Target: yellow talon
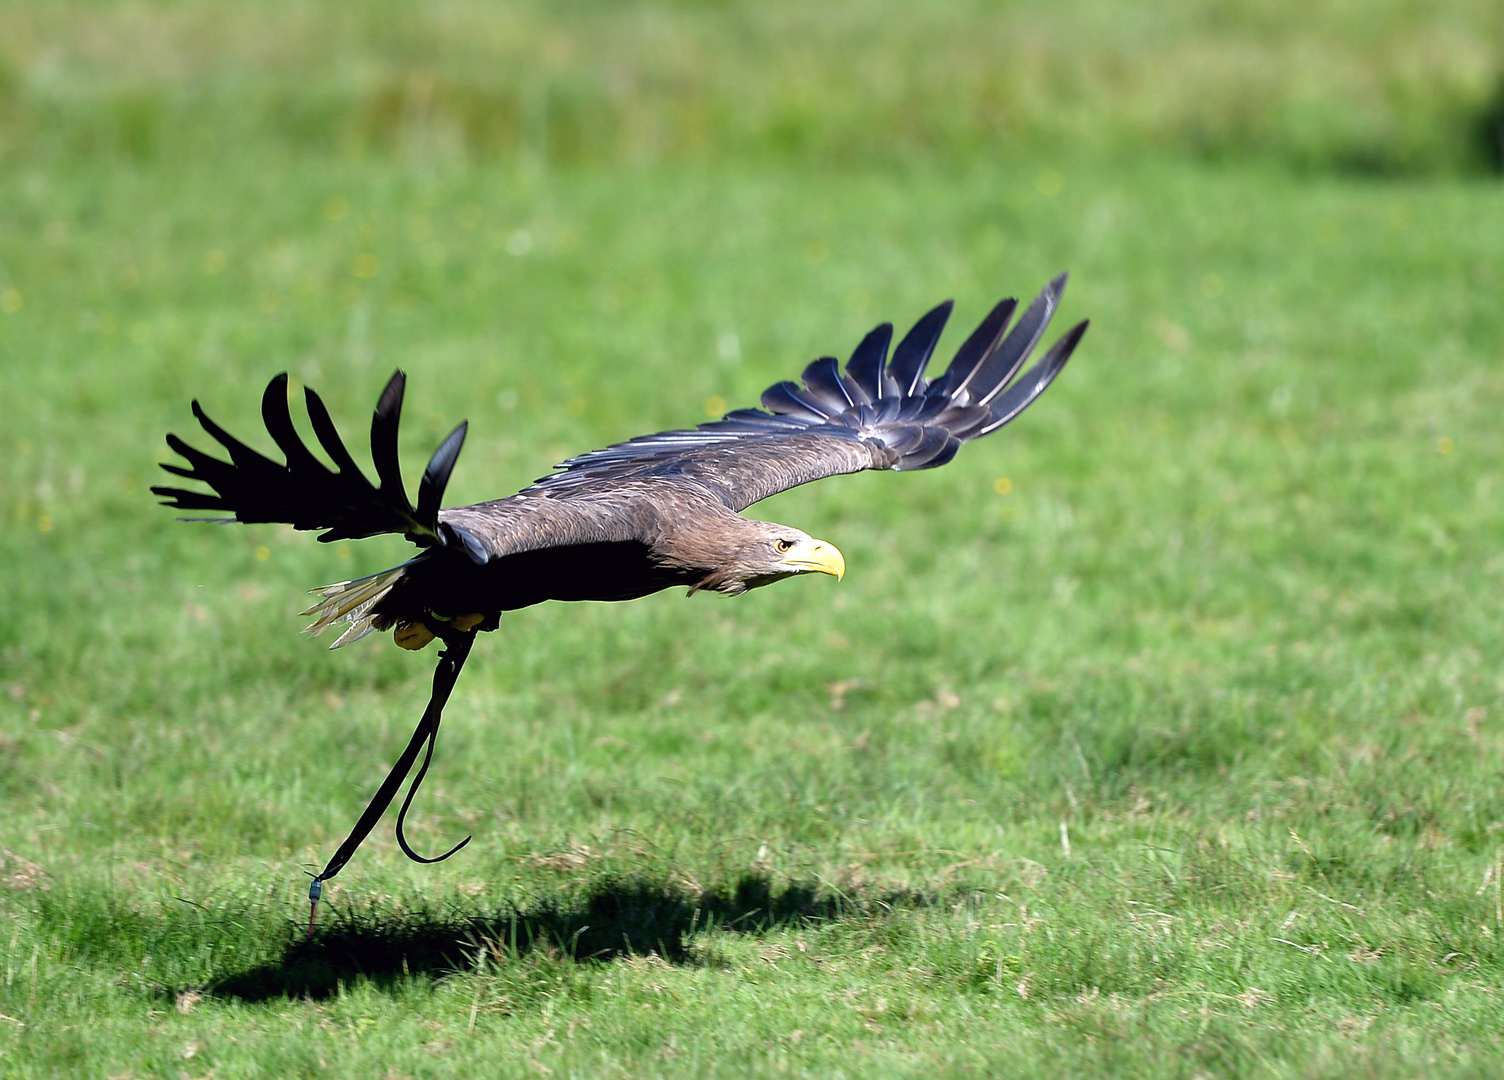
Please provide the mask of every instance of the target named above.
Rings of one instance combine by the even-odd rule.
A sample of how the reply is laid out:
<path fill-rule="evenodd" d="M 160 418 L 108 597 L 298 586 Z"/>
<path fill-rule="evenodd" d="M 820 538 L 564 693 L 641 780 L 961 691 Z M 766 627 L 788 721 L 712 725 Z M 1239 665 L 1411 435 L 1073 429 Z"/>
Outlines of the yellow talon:
<path fill-rule="evenodd" d="M 435 636 L 424 623 L 420 622 L 400 624 L 394 631 L 394 641 L 398 646 L 408 650 L 421 650 L 434 640 Z"/>
<path fill-rule="evenodd" d="M 449 625 L 458 631 L 468 631 L 485 621 L 484 615 L 477 613 L 468 613 L 451 619 Z"/>

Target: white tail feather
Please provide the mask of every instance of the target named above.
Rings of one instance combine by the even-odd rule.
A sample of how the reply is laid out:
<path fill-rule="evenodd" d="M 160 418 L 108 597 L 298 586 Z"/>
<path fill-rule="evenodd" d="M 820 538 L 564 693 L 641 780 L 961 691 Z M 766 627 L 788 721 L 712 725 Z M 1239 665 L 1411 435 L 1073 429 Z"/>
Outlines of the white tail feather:
<path fill-rule="evenodd" d="M 409 563 L 364 577 L 318 587 L 309 591 L 322 597 L 319 602 L 300 614 L 318 616 L 303 632 L 316 636 L 337 623 L 351 623 L 330 647 L 335 649 L 365 636 L 374 630 L 387 628 L 379 625 L 380 617 L 369 612 L 405 576 Z"/>

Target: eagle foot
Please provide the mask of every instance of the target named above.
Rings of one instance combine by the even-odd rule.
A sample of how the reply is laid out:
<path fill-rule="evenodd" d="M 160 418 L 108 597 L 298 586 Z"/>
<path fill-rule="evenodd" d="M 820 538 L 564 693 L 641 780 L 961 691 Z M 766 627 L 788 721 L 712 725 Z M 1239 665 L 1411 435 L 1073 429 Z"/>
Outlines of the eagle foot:
<path fill-rule="evenodd" d="M 427 620 L 399 624 L 394 631 L 394 641 L 400 647 L 414 652 L 423 649 L 439 635 L 429 625 Z M 438 621 L 436 625 L 462 632 L 467 632 L 473 630 L 485 621 L 485 616 L 479 613 L 468 613 L 445 620 Z"/>
<path fill-rule="evenodd" d="M 394 641 L 401 648 L 414 651 L 423 649 L 434 640 L 436 636 L 423 621 L 398 624 L 394 631 Z"/>

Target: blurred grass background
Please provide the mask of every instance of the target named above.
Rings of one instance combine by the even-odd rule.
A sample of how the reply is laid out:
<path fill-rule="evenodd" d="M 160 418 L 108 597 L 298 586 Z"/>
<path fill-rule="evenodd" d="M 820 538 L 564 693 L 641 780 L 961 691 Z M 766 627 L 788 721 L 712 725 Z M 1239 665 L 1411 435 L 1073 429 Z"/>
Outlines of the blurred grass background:
<path fill-rule="evenodd" d="M 1504 966 L 1504 685 L 1499 678 L 1504 200 L 1498 177 L 1504 23 L 1485 3 L 752 5 L 208 4 L 189 1 L 14 4 L 0 10 L 0 1072 L 10 1075 L 576 1074 L 1494 1075 Z M 178 526 L 149 496 L 166 429 L 190 434 L 189 398 L 259 446 L 258 393 L 278 370 L 319 389 L 353 444 L 390 369 L 410 372 L 403 459 L 412 474 L 460 416 L 473 427 L 449 497 L 466 502 L 511 492 L 569 453 L 735 408 L 820 353 L 843 355 L 880 319 L 907 323 L 946 295 L 959 302 L 948 351 L 1003 292 L 1028 295 L 1064 267 L 1074 272 L 1061 320 L 1095 324 L 1060 383 L 1019 423 L 931 474 L 853 476 L 787 493 L 752 511 L 833 540 L 848 556 L 844 583 L 794 581 L 732 602 L 705 596 L 522 611 L 482 642 L 456 694 L 411 833 L 425 847 L 474 831 L 472 847 L 439 868 L 406 864 L 383 827 L 333 886 L 327 935 L 299 946 L 303 865 L 321 865 L 387 769 L 423 705 L 431 663 L 374 640 L 333 655 L 294 634 L 303 588 L 398 562 L 403 543 L 322 546 L 290 530 Z"/>
<path fill-rule="evenodd" d="M 169 4 L 66 2 L 10 5 L 0 16 L 0 138 L 7 149 L 147 160 L 215 154 L 254 140 L 267 152 L 390 156 L 426 167 L 521 156 L 540 162 L 631 167 L 669 161 L 782 161 L 824 166 L 953 164 L 1033 149 L 1093 158 L 1180 153 L 1201 160 L 1273 159 L 1302 169 L 1381 175 L 1425 175 L 1501 167 L 1504 14 L 1489 0 L 1370 0 L 1323 3 L 1177 0 L 1149 5 L 1077 0 L 1048 5 L 988 3 L 809 5 L 713 2 L 654 5 L 369 2 L 330 6 L 283 0 L 234 7 L 188 0 Z"/>

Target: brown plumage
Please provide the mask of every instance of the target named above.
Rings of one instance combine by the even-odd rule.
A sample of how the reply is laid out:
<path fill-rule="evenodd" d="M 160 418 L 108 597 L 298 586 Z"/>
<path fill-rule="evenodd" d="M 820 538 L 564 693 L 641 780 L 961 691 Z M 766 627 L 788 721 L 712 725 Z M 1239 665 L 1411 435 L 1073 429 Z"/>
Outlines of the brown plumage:
<path fill-rule="evenodd" d="M 347 623 L 334 648 L 379 629 L 403 629 L 408 647 L 420 647 L 447 626 L 495 630 L 502 612 L 550 600 L 627 600 L 677 585 L 734 595 L 794 575 L 816 571 L 841 576 L 845 566 L 836 548 L 789 527 L 744 519 L 738 511 L 777 492 L 824 477 L 870 469 L 914 470 L 948 462 L 962 443 L 999 429 L 1023 411 L 1059 373 L 1086 329 L 1085 321 L 1066 333 L 1024 377 L 1015 379 L 1057 307 L 1065 275 L 1049 284 L 1006 334 L 1016 303 L 1003 300 L 961 347 L 946 373 L 930 382 L 922 374 L 951 310 L 948 302 L 927 313 L 886 359 L 892 326 L 880 326 L 861 342 L 842 374 L 834 358 L 819 359 L 805 369 L 801 385 L 780 382 L 763 394 L 763 410 L 741 410 L 694 429 L 656 433 L 571 459 L 515 496 L 444 510 L 437 505 L 464 438 L 465 424 L 444 441 L 425 472 L 416 509 L 408 503 L 397 462 L 395 441 L 406 377 L 395 374 L 378 402 L 372 428 L 372 453 L 380 483 L 371 486 L 354 463 L 313 390 L 304 392 L 316 435 L 337 468 L 329 470 L 304 446 L 289 420 L 285 375 L 272 380 L 263 399 L 263 419 L 288 461 L 279 466 L 228 435 L 193 404 L 203 427 L 229 450 L 230 462 L 218 461 L 170 435 L 169 442 L 190 464 L 163 468 L 210 485 L 214 494 L 169 487 L 152 488 L 170 506 L 233 512 L 241 522 L 277 521 L 325 531 L 323 541 L 400 531 L 424 550 L 394 570 L 321 588 L 311 632 Z"/>
<path fill-rule="evenodd" d="M 433 698 L 407 750 L 353 832 L 314 884 L 337 873 L 388 805 L 426 740 L 430 756 L 440 714 L 477 630 L 495 630 L 502 613 L 548 600 L 627 600 L 678 585 L 732 595 L 810 571 L 842 577 L 845 563 L 834 546 L 786 526 L 743 518 L 739 511 L 779 491 L 826 477 L 869 469 L 914 470 L 944 465 L 964 443 L 1004 427 L 1039 396 L 1063 368 L 1088 326 L 1084 321 L 1063 335 L 1025 375 L 1018 376 L 1056 309 L 1067 278 L 1063 274 L 1048 285 L 1009 328 L 1017 303 L 1004 299 L 961 346 L 945 373 L 930 382 L 922 375 L 950 313 L 949 301 L 924 315 L 887 357 L 893 327 L 885 323 L 863 338 L 842 372 L 835 358 L 816 359 L 795 382 L 778 383 L 762 394 L 762 409 L 743 409 L 697 428 L 657 433 L 572 458 L 515 496 L 447 510 L 438 505 L 467 431 L 463 423 L 437 449 L 421 480 L 416 508 L 407 499 L 398 462 L 396 438 L 406 377 L 397 371 L 380 397 L 372 420 L 371 447 L 378 482 L 373 485 L 352 460 L 317 393 L 304 390 L 310 421 L 333 470 L 306 448 L 290 419 L 286 375 L 274 377 L 262 399 L 263 421 L 287 460 L 281 465 L 246 446 L 214 424 L 194 401 L 193 414 L 231 458 L 223 462 L 168 434 L 168 442 L 189 464 L 161 466 L 175 475 L 206 483 L 212 492 L 154 486 L 168 506 L 233 514 L 198 521 L 281 522 L 322 533 L 322 542 L 400 532 L 422 549 L 401 567 L 320 588 L 312 633 L 343 624 L 336 648 L 376 630 L 393 629 L 399 646 L 420 649 L 438 636 L 448 644 L 435 675 Z M 399 813 L 397 837 L 405 852 L 418 859 L 405 842 Z"/>

